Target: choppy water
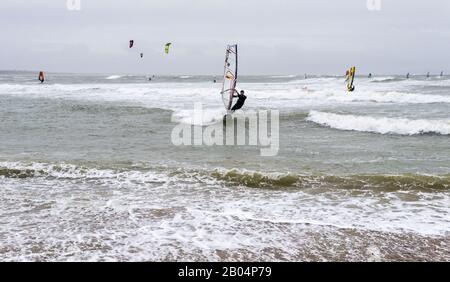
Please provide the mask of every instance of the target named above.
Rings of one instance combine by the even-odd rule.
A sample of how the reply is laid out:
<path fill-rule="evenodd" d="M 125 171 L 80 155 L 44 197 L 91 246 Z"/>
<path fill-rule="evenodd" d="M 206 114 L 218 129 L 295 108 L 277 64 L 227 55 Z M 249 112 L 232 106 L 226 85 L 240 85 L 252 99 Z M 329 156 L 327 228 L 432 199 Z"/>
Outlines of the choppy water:
<path fill-rule="evenodd" d="M 47 83 L 39 85 L 33 72 L 0 72 L 0 260 L 251 260 L 450 260 L 450 77 L 414 77 L 408 80 L 395 76 L 356 78 L 356 92 L 347 94 L 342 77 L 313 77 L 305 80 L 300 76 L 242 77 L 237 88 L 246 90 L 248 98 L 244 111 L 263 109 L 280 110 L 280 151 L 276 157 L 261 157 L 259 148 L 250 146 L 173 146 L 169 137 L 177 122 L 192 122 L 194 102 L 202 101 L 204 108 L 203 123 L 210 124 L 221 122 L 224 112 L 219 94 L 221 85 L 212 83 L 214 77 L 200 76 L 154 77 L 151 82 L 145 76 L 47 74 Z"/>

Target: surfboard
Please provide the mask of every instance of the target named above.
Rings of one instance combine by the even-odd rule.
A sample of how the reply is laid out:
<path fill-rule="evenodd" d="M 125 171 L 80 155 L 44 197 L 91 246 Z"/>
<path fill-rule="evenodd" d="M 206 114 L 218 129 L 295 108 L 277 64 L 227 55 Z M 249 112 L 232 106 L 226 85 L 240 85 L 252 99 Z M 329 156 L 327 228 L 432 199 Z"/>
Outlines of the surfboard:
<path fill-rule="evenodd" d="M 230 113 L 233 104 L 234 96 L 236 89 L 237 80 L 238 76 L 238 49 L 236 44 L 234 45 L 228 45 L 226 51 L 223 81 L 221 94 L 223 103 L 227 112 Z"/>

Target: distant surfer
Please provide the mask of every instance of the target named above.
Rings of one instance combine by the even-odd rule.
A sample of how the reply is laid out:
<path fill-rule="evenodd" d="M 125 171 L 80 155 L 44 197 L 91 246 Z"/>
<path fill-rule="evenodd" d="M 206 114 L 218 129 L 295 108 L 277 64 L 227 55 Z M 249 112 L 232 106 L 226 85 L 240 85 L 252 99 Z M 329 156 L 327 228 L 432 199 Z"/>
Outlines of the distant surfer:
<path fill-rule="evenodd" d="M 45 79 L 44 74 L 41 70 L 41 72 L 39 72 L 39 77 L 38 78 L 42 85 L 43 82 L 44 84 Z"/>
<path fill-rule="evenodd" d="M 233 112 L 242 108 L 247 98 L 244 93 L 245 93 L 244 90 L 241 90 L 239 94 L 235 89 L 236 93 L 237 94 L 232 96 L 235 98 L 238 98 L 237 102 L 235 104 L 231 109 Z"/>
<path fill-rule="evenodd" d="M 368 77 L 369 79 L 372 78 L 372 73 L 369 73 Z"/>
<path fill-rule="evenodd" d="M 409 79 L 410 77 L 410 73 L 407 73 L 406 78 Z"/>
<path fill-rule="evenodd" d="M 431 77 L 430 76 L 430 73 L 428 71 L 427 73 L 427 78 Z"/>
<path fill-rule="evenodd" d="M 441 77 L 443 77 L 444 73 L 445 72 L 441 71 L 440 76 Z"/>

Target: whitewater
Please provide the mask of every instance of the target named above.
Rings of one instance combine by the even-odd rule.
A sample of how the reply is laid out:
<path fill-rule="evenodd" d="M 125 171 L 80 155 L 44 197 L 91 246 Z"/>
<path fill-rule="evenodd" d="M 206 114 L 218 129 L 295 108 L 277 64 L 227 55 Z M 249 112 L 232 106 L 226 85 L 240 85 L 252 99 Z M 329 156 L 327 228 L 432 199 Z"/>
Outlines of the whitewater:
<path fill-rule="evenodd" d="M 37 84 L 34 72 L 0 72 L 0 261 L 54 261 L 178 261 L 182 260 L 207 261 L 321 261 L 450 260 L 450 204 L 450 77 L 432 77 L 414 76 L 409 79 L 394 75 L 355 78 L 356 92 L 346 93 L 344 78 L 339 76 L 310 76 L 306 79 L 301 75 L 242 76 L 238 82 L 238 90 L 244 89 L 248 98 L 242 112 L 277 110 L 280 115 L 280 150 L 276 157 L 261 157 L 258 146 L 174 146 L 170 139 L 173 128 L 179 124 L 202 126 L 222 123 L 225 112 L 220 96 L 221 83 L 213 83 L 220 76 L 176 75 L 172 76 L 113 74 L 98 75 L 46 73 L 46 84 Z M 202 116 L 194 111 L 194 103 L 202 103 Z"/>

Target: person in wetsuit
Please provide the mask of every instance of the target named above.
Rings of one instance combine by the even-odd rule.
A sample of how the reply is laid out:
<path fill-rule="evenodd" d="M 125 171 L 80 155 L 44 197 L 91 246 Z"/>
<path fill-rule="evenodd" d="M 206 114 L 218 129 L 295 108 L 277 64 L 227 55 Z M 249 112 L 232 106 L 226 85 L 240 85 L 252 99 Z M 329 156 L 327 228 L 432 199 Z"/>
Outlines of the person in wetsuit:
<path fill-rule="evenodd" d="M 244 94 L 244 90 L 241 90 L 238 94 L 236 90 L 237 95 L 234 95 L 232 96 L 238 98 L 238 100 L 232 108 L 231 111 L 235 111 L 241 109 L 243 106 L 247 97 Z"/>
<path fill-rule="evenodd" d="M 44 84 L 45 79 L 44 74 L 41 70 L 41 72 L 39 72 L 39 77 L 38 78 L 42 85 L 43 82 Z"/>

